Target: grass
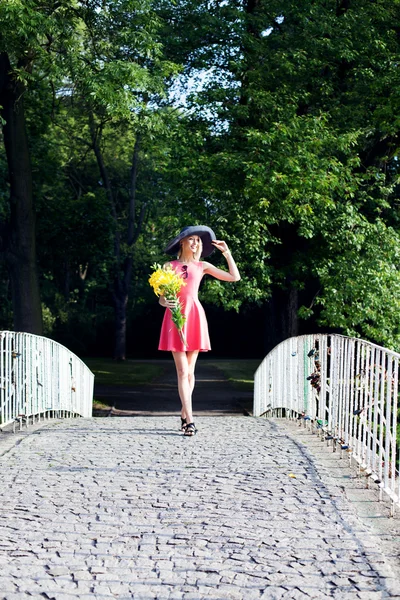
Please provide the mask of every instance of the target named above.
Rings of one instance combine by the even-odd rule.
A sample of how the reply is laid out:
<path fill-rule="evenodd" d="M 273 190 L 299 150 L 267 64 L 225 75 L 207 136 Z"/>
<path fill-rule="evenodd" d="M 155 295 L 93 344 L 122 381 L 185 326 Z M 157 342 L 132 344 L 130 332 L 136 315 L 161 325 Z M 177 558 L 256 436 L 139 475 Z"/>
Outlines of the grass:
<path fill-rule="evenodd" d="M 101 401 L 94 398 L 93 401 L 93 416 L 107 416 L 112 406 L 111 402 L 107 404 L 107 402 Z"/>
<path fill-rule="evenodd" d="M 128 360 L 120 362 L 107 358 L 87 358 L 83 360 L 95 376 L 95 382 L 100 385 L 123 386 L 132 386 L 145 385 L 151 383 L 163 373 L 164 369 L 163 365 Z"/>
<path fill-rule="evenodd" d="M 144 361 L 128 360 L 120 362 L 107 358 L 87 358 L 83 360 L 95 375 L 96 384 L 102 385 L 121 386 L 134 386 L 150 384 L 157 378 L 162 375 L 165 367 L 161 364 L 155 364 L 151 361 Z M 252 390 L 254 382 L 254 373 L 261 362 L 256 359 L 220 359 L 211 360 L 200 358 L 202 363 L 219 369 L 223 374 L 233 385 L 239 389 Z"/>
<path fill-rule="evenodd" d="M 260 363 L 260 360 L 254 359 L 228 359 L 224 360 L 209 360 L 203 361 L 208 365 L 219 369 L 230 383 L 238 390 L 251 391 L 253 390 L 254 382 L 254 374 Z"/>

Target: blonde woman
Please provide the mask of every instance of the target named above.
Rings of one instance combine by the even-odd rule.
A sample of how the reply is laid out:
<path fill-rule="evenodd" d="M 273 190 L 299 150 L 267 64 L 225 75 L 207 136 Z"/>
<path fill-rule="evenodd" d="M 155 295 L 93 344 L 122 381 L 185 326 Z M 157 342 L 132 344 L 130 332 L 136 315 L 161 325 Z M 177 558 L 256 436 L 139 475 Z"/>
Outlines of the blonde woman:
<path fill-rule="evenodd" d="M 200 283 L 204 275 L 209 275 L 223 281 L 234 282 L 241 280 L 237 266 L 225 241 L 217 240 L 215 234 L 208 226 L 190 226 L 184 228 L 168 245 L 165 250 L 166 254 L 177 255 L 177 259 L 168 263 L 184 280 L 186 285 L 181 288 L 179 298 L 186 320 L 183 330 L 184 342 L 172 322 L 170 309 L 174 307 L 174 301 L 167 300 L 164 296 L 160 297 L 159 303 L 166 308 L 161 330 L 159 350 L 172 352 L 176 368 L 178 381 L 178 390 L 182 405 L 181 414 L 181 429 L 185 436 L 193 436 L 197 431 L 193 421 L 192 406 L 192 396 L 195 383 L 195 367 L 198 353 L 207 351 L 211 349 L 207 322 L 204 310 L 198 299 L 198 291 Z M 210 263 L 199 259 L 210 255 L 215 249 L 221 251 L 226 259 L 229 271 L 217 268 Z"/>

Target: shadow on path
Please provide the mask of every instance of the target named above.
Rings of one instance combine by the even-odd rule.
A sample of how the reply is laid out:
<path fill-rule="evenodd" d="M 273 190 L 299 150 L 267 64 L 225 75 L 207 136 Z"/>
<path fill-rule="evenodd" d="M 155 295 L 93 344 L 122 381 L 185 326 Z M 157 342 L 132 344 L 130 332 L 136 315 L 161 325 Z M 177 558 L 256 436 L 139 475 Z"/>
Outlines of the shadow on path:
<path fill-rule="evenodd" d="M 95 398 L 112 406 L 110 416 L 155 416 L 179 414 L 180 410 L 180 402 L 177 389 L 177 380 L 175 366 L 173 361 L 147 361 L 156 364 L 161 364 L 164 368 L 164 373 L 151 384 L 134 387 L 95 385 Z M 195 415 L 208 416 L 247 415 L 251 410 L 253 393 L 235 389 L 220 370 L 199 360 L 196 367 L 196 384 L 193 399 L 193 411 Z M 95 411 L 93 416 L 104 416 L 104 411 Z"/>

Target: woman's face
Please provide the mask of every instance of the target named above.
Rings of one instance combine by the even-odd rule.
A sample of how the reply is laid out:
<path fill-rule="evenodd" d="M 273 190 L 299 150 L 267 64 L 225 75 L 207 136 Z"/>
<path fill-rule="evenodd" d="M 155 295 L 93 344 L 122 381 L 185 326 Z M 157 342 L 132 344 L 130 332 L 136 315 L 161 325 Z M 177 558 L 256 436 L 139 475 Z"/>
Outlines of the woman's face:
<path fill-rule="evenodd" d="M 199 246 L 200 240 L 199 236 L 195 235 L 194 235 L 186 237 L 182 241 L 182 250 L 184 253 L 189 252 L 193 253 L 193 254 L 197 251 Z"/>

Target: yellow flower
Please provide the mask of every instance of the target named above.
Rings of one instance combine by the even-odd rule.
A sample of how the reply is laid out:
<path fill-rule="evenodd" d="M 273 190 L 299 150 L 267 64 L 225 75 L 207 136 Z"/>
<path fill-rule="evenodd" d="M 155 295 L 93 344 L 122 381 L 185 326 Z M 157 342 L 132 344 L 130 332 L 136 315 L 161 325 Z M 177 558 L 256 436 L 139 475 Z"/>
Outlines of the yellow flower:
<path fill-rule="evenodd" d="M 151 269 L 155 270 L 149 278 L 149 282 L 154 291 L 157 296 L 163 295 L 170 300 L 176 300 L 176 307 L 171 309 L 171 317 L 173 322 L 178 330 L 181 340 L 186 347 L 187 345 L 183 331 L 183 327 L 186 321 L 186 317 L 183 313 L 181 304 L 178 299 L 178 294 L 182 286 L 186 285 L 181 276 L 177 274 L 173 268 L 170 265 L 162 267 L 158 264 L 154 264 Z"/>
<path fill-rule="evenodd" d="M 182 286 L 186 284 L 180 276 L 175 271 L 172 267 L 168 266 L 162 267 L 158 264 L 154 264 L 152 268 L 155 269 L 149 279 L 149 282 L 157 296 L 163 295 L 167 297 L 174 297 L 180 290 Z"/>

